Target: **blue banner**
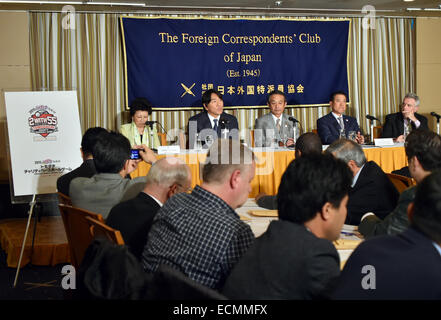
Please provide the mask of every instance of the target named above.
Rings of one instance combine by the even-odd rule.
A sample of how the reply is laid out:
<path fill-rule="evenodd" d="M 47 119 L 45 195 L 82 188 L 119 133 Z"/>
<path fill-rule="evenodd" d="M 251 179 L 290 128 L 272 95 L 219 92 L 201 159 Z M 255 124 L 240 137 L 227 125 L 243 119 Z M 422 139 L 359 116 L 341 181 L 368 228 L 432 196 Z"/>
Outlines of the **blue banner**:
<path fill-rule="evenodd" d="M 347 57 L 349 20 L 255 20 L 233 19 L 181 19 L 121 17 L 121 23 L 123 32 L 126 73 L 126 102 L 130 103 L 135 97 L 145 97 L 154 104 L 155 109 L 180 109 L 201 107 L 201 96 L 204 91 L 213 88 L 223 93 L 225 108 L 266 106 L 267 93 L 277 88 L 286 94 L 289 106 L 307 106 L 328 105 L 330 93 L 337 91 L 348 92 Z"/>

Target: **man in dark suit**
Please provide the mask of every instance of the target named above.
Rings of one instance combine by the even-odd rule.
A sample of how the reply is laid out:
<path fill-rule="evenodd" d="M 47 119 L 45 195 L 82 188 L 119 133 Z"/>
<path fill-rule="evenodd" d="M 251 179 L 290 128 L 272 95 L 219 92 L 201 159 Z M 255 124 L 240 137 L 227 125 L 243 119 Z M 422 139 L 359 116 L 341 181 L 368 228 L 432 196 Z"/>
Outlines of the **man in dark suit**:
<path fill-rule="evenodd" d="M 349 132 L 352 131 L 356 134 L 354 138 L 357 143 L 362 144 L 364 143 L 364 138 L 360 131 L 360 129 L 356 119 L 352 117 L 345 115 L 347 97 L 344 92 L 336 92 L 331 95 L 330 102 L 331 112 L 317 120 L 317 131 L 324 145 L 328 145 L 342 137 L 349 138 Z"/>
<path fill-rule="evenodd" d="M 162 158 L 153 164 L 146 177 L 147 181 L 143 191 L 138 194 L 135 198 L 118 204 L 112 208 L 106 221 L 108 225 L 120 231 L 131 252 L 140 260 L 146 242 L 148 233 L 153 222 L 153 218 L 165 202 L 173 195 L 180 192 L 185 192 L 191 188 L 191 173 L 189 167 L 179 158 L 170 157 L 168 158 Z"/>
<path fill-rule="evenodd" d="M 229 138 L 239 139 L 238 122 L 236 118 L 232 115 L 228 114 L 223 111 L 224 104 L 222 94 L 214 89 L 211 89 L 204 92 L 202 96 L 202 102 L 204 110 L 203 112 L 197 114 L 189 119 L 188 125 L 189 149 L 194 147 L 196 133 L 204 146 L 207 142 L 209 136 L 213 140 L 221 136 L 221 134 L 226 132 Z"/>
<path fill-rule="evenodd" d="M 404 98 L 401 107 L 401 111 L 396 113 L 387 115 L 385 121 L 382 132 L 382 138 L 393 138 L 397 142 L 404 142 L 407 135 L 414 129 L 424 129 L 428 130 L 428 123 L 427 118 L 417 113 L 419 106 L 420 101 L 418 96 L 412 93 L 407 93 Z"/>
<path fill-rule="evenodd" d="M 367 240 L 359 245 L 349 258 L 342 272 L 339 284 L 333 296 L 337 299 L 412 300 L 420 299 L 429 300 L 441 300 L 441 172 L 437 171 L 424 179 L 417 187 L 414 203 L 409 206 L 408 213 L 411 226 L 404 232 L 394 236 L 385 236 Z"/>
<path fill-rule="evenodd" d="M 408 160 L 411 176 L 419 183 L 433 171 L 441 169 L 441 136 L 433 132 L 426 130 L 413 130 L 406 139 L 406 145 L 405 149 Z M 412 202 L 415 196 L 415 187 L 410 187 L 402 192 L 395 209 L 382 219 L 373 213 L 367 213 L 362 218 L 358 230 L 365 238 L 386 234 L 391 235 L 397 234 L 405 230 L 409 225 L 407 214 L 408 205 Z"/>
<path fill-rule="evenodd" d="M 325 151 L 332 154 L 347 163 L 354 176 L 351 188 L 349 193 L 348 210 L 347 218 L 345 224 L 358 225 L 363 215 L 368 212 L 374 212 L 379 216 L 383 218 L 396 207 L 399 196 L 399 194 L 395 187 L 381 168 L 373 161 L 367 162 L 365 155 L 360 145 L 350 140 L 344 139 L 340 139 L 331 144 Z"/>
<path fill-rule="evenodd" d="M 266 232 L 255 241 L 231 272 L 222 291 L 230 299 L 325 299 L 333 289 L 340 272 L 340 262 L 338 253 L 331 241 L 338 239 L 346 216 L 346 206 L 351 180 L 351 174 L 346 164 L 330 155 L 322 154 L 304 155 L 292 161 L 282 177 L 278 196 L 279 220 L 271 222 Z"/>
<path fill-rule="evenodd" d="M 89 178 L 93 176 L 96 172 L 92 152 L 94 147 L 97 140 L 98 135 L 103 132 L 107 132 L 106 129 L 99 127 L 95 127 L 93 128 L 89 128 L 84 134 L 82 138 L 80 151 L 83 159 L 82 165 L 72 171 L 61 176 L 57 180 L 57 190 L 65 195 L 69 195 L 69 187 L 71 180 L 77 177 L 85 177 Z"/>

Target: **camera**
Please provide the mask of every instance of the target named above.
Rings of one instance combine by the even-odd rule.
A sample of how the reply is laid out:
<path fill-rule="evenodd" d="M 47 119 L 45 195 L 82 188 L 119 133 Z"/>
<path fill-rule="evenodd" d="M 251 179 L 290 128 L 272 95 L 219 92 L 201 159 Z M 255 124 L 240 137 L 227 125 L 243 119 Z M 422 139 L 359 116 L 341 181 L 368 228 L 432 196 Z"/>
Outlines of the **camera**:
<path fill-rule="evenodd" d="M 133 160 L 137 160 L 141 159 L 141 157 L 139 153 L 140 149 L 131 149 L 130 159 Z"/>

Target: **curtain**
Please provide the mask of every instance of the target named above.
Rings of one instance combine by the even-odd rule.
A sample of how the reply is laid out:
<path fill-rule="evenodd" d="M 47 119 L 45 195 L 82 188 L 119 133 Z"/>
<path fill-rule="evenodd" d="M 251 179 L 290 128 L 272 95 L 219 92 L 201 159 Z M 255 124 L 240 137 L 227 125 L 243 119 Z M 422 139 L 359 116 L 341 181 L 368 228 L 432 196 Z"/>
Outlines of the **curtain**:
<path fill-rule="evenodd" d="M 30 12 L 30 45 L 32 90 L 77 90 L 80 117 L 83 133 L 88 127 L 99 126 L 118 131 L 120 125 L 129 121 L 129 116 L 124 103 L 124 84 L 123 61 L 119 15 L 111 13 L 75 13 L 75 29 L 63 29 L 62 25 L 63 13 L 44 13 Z M 362 18 L 351 18 L 348 51 L 348 73 L 350 105 L 345 113 L 356 117 L 364 133 L 368 133 L 370 124 L 365 117 L 366 113 L 383 120 L 386 114 L 398 111 L 400 102 L 405 94 L 415 90 L 415 33 L 414 20 L 405 18 L 377 18 L 375 29 L 363 29 Z M 304 132 L 316 129 L 316 120 L 329 112 L 329 107 L 288 108 L 285 112 L 300 121 Z M 189 118 L 200 110 L 190 111 L 154 111 L 151 120 L 158 120 L 168 131 L 174 128 L 185 129 Z M 242 138 L 247 139 L 245 131 L 253 128 L 255 119 L 269 111 L 257 109 L 248 109 L 226 110 L 238 118 Z"/>

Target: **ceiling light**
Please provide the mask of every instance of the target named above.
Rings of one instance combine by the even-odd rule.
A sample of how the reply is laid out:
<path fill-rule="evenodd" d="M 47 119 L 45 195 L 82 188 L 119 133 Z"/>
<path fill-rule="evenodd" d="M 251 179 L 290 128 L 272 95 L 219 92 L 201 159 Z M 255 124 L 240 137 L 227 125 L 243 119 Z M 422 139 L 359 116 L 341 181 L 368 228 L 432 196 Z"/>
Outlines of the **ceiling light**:
<path fill-rule="evenodd" d="M 145 3 L 134 3 L 126 2 L 128 3 L 120 2 L 98 2 L 86 1 L 86 4 L 91 5 L 95 5 L 114 6 L 137 6 L 144 7 L 145 5 Z"/>
<path fill-rule="evenodd" d="M 413 2 L 415 0 L 402 0 L 405 2 Z"/>
<path fill-rule="evenodd" d="M 423 9 L 419 8 L 408 8 L 405 10 L 410 11 L 420 11 Z"/>
<path fill-rule="evenodd" d="M 80 1 L 30 1 L 8 0 L 0 0 L 0 3 L 12 3 L 21 4 L 19 3 L 28 4 L 81 4 L 84 2 Z"/>

